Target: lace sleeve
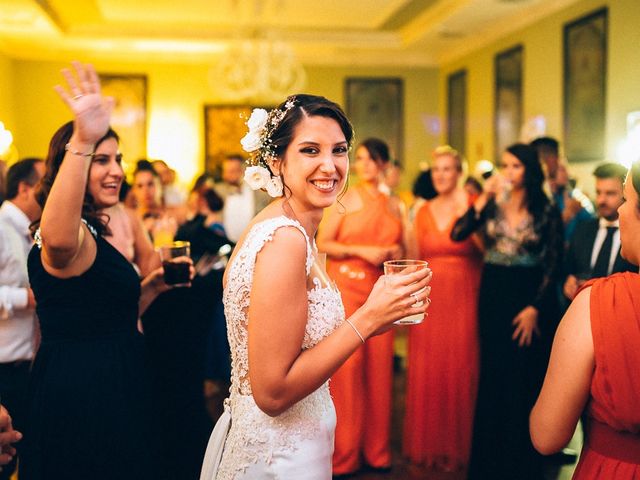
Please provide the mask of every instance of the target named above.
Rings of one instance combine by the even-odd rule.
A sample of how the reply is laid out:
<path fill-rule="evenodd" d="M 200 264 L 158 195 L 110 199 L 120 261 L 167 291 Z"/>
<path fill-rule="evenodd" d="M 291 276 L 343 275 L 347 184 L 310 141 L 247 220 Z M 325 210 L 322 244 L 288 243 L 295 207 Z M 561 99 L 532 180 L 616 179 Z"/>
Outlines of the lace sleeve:
<path fill-rule="evenodd" d="M 564 251 L 564 235 L 563 224 L 560 212 L 555 206 L 548 204 L 545 208 L 540 231 L 540 242 L 545 246 L 542 263 L 544 270 L 543 280 L 539 287 L 534 301 L 532 304 L 539 312 L 550 295 L 555 295 L 555 286 L 559 282 L 562 272 L 562 263 Z"/>
<path fill-rule="evenodd" d="M 457 220 L 451 232 L 450 237 L 452 240 L 457 242 L 465 240 L 482 226 L 483 226 L 488 219 L 495 216 L 496 204 L 494 200 L 490 199 L 485 206 L 480 212 L 477 212 L 472 204 L 465 214 Z"/>

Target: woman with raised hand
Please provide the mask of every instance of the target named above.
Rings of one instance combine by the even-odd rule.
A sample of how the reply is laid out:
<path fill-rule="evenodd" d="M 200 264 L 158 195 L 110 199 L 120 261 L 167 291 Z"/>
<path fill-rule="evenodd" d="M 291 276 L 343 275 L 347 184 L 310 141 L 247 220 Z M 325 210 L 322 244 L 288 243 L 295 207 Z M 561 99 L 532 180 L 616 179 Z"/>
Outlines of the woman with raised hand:
<path fill-rule="evenodd" d="M 625 272 L 590 281 L 582 287 L 560 323 L 554 342 L 548 369 L 540 395 L 531 413 L 530 428 L 533 444 L 539 452 L 547 455 L 561 450 L 572 437 L 579 419 L 583 419 L 585 441 L 578 465 L 574 473 L 573 479 L 605 479 L 630 480 L 640 478 L 640 410 L 637 403 L 640 398 L 640 379 L 637 374 L 640 362 L 640 277 L 637 273 Z M 640 162 L 635 162 L 629 171 L 624 188 L 625 202 L 618 209 L 620 225 L 621 256 L 637 266 L 640 262 Z"/>
<path fill-rule="evenodd" d="M 559 317 L 559 309 L 555 287 L 560 269 L 563 247 L 563 228 L 560 213 L 547 197 L 543 189 L 544 175 L 536 150 L 527 144 L 513 144 L 503 153 L 499 172 L 486 181 L 484 191 L 454 226 L 451 235 L 453 240 L 462 241 L 478 230 L 485 247 L 484 266 L 480 283 L 478 310 L 480 349 L 480 377 L 475 412 L 469 473 L 469 479 L 511 480 L 515 478 L 537 480 L 543 478 L 541 457 L 534 449 L 529 437 L 528 416 L 542 384 L 552 339 Z"/>
<path fill-rule="evenodd" d="M 159 479 L 153 427 L 150 414 L 151 407 L 142 338 L 136 327 L 138 317 L 159 293 L 169 288 L 163 281 L 161 268 L 154 270 L 141 283 L 132 265 L 103 238 L 110 233 L 104 209 L 116 204 L 123 176 L 117 134 L 108 126 L 114 99 L 102 97 L 98 76 L 92 66 L 74 62 L 74 72 L 63 70 L 68 89 L 56 86 L 56 90 L 73 114 L 74 120 L 62 126 L 52 137 L 46 161 L 46 172 L 37 195 L 43 211 L 35 233 L 36 243 L 29 256 L 28 269 L 41 327 L 41 345 L 34 362 L 30 383 L 23 453 L 20 460 L 21 480 L 68 479 Z"/>
<path fill-rule="evenodd" d="M 291 97 L 269 113 L 256 109 L 248 122 L 250 131 L 241 143 L 252 155 L 245 177 L 253 188 L 264 188 L 276 199 L 256 216 L 240 238 L 225 272 L 223 297 L 232 357 L 232 382 L 228 406 L 213 432 L 201 475 L 201 479 L 330 479 L 336 417 L 328 386 L 329 377 L 370 337 L 389 329 L 393 322 L 409 314 L 424 312 L 428 306 L 414 307 L 415 301 L 427 301 L 429 271 L 416 271 L 378 280 L 365 304 L 346 320 L 339 292 L 328 279 L 317 254 L 314 238 L 325 208 L 332 205 L 345 185 L 348 172 L 348 154 L 353 133 L 351 125 L 338 105 L 322 97 L 301 94 Z"/>

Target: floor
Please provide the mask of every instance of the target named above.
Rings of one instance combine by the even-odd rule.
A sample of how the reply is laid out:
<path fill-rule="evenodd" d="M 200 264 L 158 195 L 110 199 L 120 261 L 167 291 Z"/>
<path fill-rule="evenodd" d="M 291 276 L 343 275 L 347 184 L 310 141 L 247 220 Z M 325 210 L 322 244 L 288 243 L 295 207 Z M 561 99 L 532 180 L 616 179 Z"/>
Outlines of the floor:
<path fill-rule="evenodd" d="M 404 413 L 405 372 L 403 361 L 406 356 L 406 329 L 397 331 L 395 348 L 396 354 L 396 374 L 394 378 L 394 402 L 392 418 L 392 432 L 393 466 L 392 471 L 387 473 L 369 472 L 361 472 L 348 478 L 351 480 L 466 480 L 466 472 L 444 472 L 411 465 L 401 456 L 402 421 Z M 544 480 L 569 480 L 576 465 L 556 466 L 549 465 Z M 581 435 L 577 432 L 569 447 L 576 451 L 580 451 L 579 439 Z"/>

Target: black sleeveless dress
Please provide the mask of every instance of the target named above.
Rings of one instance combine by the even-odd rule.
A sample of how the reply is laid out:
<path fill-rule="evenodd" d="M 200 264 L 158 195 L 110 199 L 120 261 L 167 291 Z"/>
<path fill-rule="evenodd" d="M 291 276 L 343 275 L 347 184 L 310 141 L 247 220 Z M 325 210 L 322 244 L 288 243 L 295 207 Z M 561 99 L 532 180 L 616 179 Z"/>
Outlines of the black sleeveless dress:
<path fill-rule="evenodd" d="M 98 235 L 96 257 L 93 265 L 82 275 L 66 279 L 55 278 L 43 268 L 40 249 L 34 245 L 28 259 L 29 278 L 37 301 L 37 312 L 41 327 L 42 341 L 33 366 L 28 399 L 28 415 L 19 467 L 21 480 L 62 479 L 156 479 L 157 451 L 153 439 L 157 437 L 152 427 L 148 379 L 143 340 L 136 327 L 140 292 L 140 282 L 134 270 L 124 256 Z"/>

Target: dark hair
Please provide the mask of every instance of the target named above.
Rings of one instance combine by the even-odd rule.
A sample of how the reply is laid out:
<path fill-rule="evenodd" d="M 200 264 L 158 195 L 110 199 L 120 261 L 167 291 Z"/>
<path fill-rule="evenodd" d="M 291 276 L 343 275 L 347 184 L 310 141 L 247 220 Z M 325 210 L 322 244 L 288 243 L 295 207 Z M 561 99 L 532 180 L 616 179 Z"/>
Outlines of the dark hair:
<path fill-rule="evenodd" d="M 209 209 L 213 212 L 218 212 L 222 210 L 224 206 L 224 201 L 217 193 L 213 188 L 208 188 L 208 187 L 201 190 L 200 194 L 206 202 Z"/>
<path fill-rule="evenodd" d="M 66 153 L 65 147 L 70 140 L 73 133 L 73 122 L 71 121 L 61 126 L 54 134 L 50 142 L 47 156 L 45 162 L 46 170 L 45 174 L 39 184 L 38 190 L 36 193 L 36 199 L 43 210 L 52 187 Z M 110 231 L 107 226 L 109 218 L 105 213 L 100 212 L 90 192 L 85 187 L 85 193 L 81 212 L 81 216 L 92 226 L 96 229 L 99 235 L 109 235 Z M 104 136 L 96 142 L 95 149 L 107 139 L 112 138 L 119 142 L 119 137 L 113 129 L 109 128 Z M 30 227 L 34 230 L 39 226 L 40 218 Z"/>
<path fill-rule="evenodd" d="M 516 143 L 508 147 L 506 151 L 516 157 L 525 166 L 524 181 L 524 186 L 526 194 L 526 202 L 528 210 L 536 220 L 538 219 L 549 202 L 549 200 L 543 189 L 544 175 L 539 159 L 537 150 L 532 146 L 520 143 Z"/>
<path fill-rule="evenodd" d="M 19 184 L 23 182 L 32 187 L 36 185 L 40 178 L 38 173 L 35 168 L 35 164 L 44 161 L 39 158 L 25 158 L 12 165 L 8 170 L 6 176 L 6 200 L 12 200 L 19 194 Z"/>
<path fill-rule="evenodd" d="M 387 164 L 390 160 L 389 146 L 382 140 L 377 138 L 368 138 L 359 144 L 359 147 L 364 147 L 368 152 L 371 158 L 377 163 L 382 165 Z"/>
<path fill-rule="evenodd" d="M 238 153 L 233 153 L 231 154 L 227 154 L 224 159 L 226 161 L 240 161 L 240 162 L 244 163 L 245 161 L 246 160 L 244 156 Z"/>
<path fill-rule="evenodd" d="M 624 183 L 626 177 L 627 171 L 625 167 L 621 165 L 616 163 L 609 162 L 600 165 L 593 171 L 593 175 L 598 179 L 617 179 Z"/>
<path fill-rule="evenodd" d="M 294 137 L 295 130 L 298 125 L 304 118 L 318 116 L 332 119 L 336 121 L 344 135 L 349 148 L 351 147 L 353 139 L 353 128 L 346 115 L 340 106 L 324 97 L 305 94 L 298 94 L 289 97 L 276 108 L 286 113 L 270 137 L 275 155 L 282 158 L 286 150 Z M 294 99 L 294 107 L 287 109 L 286 103 Z M 283 179 L 283 185 L 285 190 L 289 189 Z"/>
<path fill-rule="evenodd" d="M 123 177 L 119 194 L 119 199 L 120 203 L 125 201 L 128 194 L 131 190 L 131 186 Z"/>
<path fill-rule="evenodd" d="M 195 191 L 200 192 L 208 187 L 209 189 L 208 184 L 213 183 L 213 178 L 210 174 L 205 172 L 197 177 L 190 191 L 193 192 Z"/>
<path fill-rule="evenodd" d="M 139 159 L 136 164 L 136 167 L 133 173 L 134 178 L 139 172 L 150 172 L 154 177 L 159 178 L 159 176 L 153 165 L 149 160 L 145 159 Z"/>
<path fill-rule="evenodd" d="M 320 116 L 333 119 L 337 122 L 341 129 L 350 147 L 353 139 L 353 128 L 342 109 L 339 105 L 321 96 L 317 96 L 305 94 L 298 94 L 289 98 L 283 102 L 276 108 L 280 110 L 286 110 L 285 104 L 291 99 L 295 98 L 295 106 L 289 109 L 284 117 L 273 132 L 270 139 L 274 147 L 274 151 L 277 156 L 281 157 L 287 149 L 293 138 L 296 126 L 306 117 Z"/>
<path fill-rule="evenodd" d="M 464 185 L 471 185 L 477 190 L 480 192 L 483 192 L 483 187 L 479 180 L 472 176 L 468 176 L 464 182 Z"/>
<path fill-rule="evenodd" d="M 631 166 L 629 170 L 629 178 L 631 179 L 632 183 L 634 189 L 638 195 L 640 197 L 640 161 L 634 161 Z M 640 210 L 640 198 L 639 199 L 635 209 Z"/>
<path fill-rule="evenodd" d="M 536 149 L 540 156 L 544 156 L 551 155 L 558 156 L 559 152 L 559 142 L 555 139 L 551 137 L 538 137 L 529 144 Z"/>
<path fill-rule="evenodd" d="M 412 192 L 414 196 L 422 198 L 428 200 L 435 198 L 438 194 L 434 187 L 431 174 L 431 170 L 429 169 L 420 173 L 416 179 L 413 185 Z"/>

